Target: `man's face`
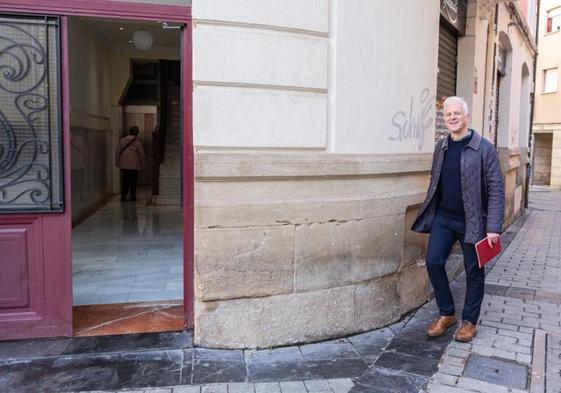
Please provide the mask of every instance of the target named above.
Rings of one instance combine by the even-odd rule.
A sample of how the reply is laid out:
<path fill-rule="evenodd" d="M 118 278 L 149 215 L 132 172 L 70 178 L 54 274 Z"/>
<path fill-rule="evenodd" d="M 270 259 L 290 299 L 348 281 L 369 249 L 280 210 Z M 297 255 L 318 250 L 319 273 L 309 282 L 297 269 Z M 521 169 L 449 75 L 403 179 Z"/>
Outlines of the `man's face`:
<path fill-rule="evenodd" d="M 444 119 L 446 128 L 452 133 L 461 132 L 468 129 L 467 128 L 469 118 L 469 114 L 465 113 L 460 102 L 451 101 L 444 109 Z"/>

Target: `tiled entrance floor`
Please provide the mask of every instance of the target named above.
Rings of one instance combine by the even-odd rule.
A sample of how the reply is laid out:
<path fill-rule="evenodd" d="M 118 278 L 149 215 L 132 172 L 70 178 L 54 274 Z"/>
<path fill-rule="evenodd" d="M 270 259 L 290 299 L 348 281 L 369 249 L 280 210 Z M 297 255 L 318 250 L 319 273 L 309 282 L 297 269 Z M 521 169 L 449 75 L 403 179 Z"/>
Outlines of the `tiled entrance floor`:
<path fill-rule="evenodd" d="M 129 303 L 117 304 L 76 306 L 73 311 L 74 329 L 74 336 L 93 336 L 138 333 L 148 333 L 184 330 L 184 315 L 182 301 L 164 301 L 162 302 Z"/>
<path fill-rule="evenodd" d="M 147 196 L 135 202 L 123 202 L 117 197 L 76 227 L 72 231 L 73 254 L 73 283 L 74 305 L 103 304 L 183 299 L 183 265 L 182 216 L 180 207 L 147 205 Z"/>

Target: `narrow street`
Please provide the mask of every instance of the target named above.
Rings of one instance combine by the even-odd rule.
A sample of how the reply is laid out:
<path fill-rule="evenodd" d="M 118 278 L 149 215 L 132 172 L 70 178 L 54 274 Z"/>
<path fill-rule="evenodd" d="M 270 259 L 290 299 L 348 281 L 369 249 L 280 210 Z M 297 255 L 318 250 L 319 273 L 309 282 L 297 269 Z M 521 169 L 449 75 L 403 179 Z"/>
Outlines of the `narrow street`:
<path fill-rule="evenodd" d="M 451 342 L 452 329 L 439 339 L 428 339 L 424 328 L 437 313 L 433 300 L 396 324 L 370 332 L 327 342 L 266 350 L 216 350 L 193 347 L 190 332 L 22 341 L 0 343 L 0 392 L 44 392 L 119 391 L 173 393 L 341 393 L 414 392 L 529 392 L 532 377 L 534 392 L 558 392 L 561 387 L 560 371 L 561 335 L 561 288 L 558 284 L 561 271 L 561 192 L 535 187 L 531 192 L 529 209 L 503 236 L 506 249 L 488 271 L 486 293 L 477 337 L 469 344 Z M 452 283 L 459 311 L 463 298 L 464 278 L 462 274 Z"/>

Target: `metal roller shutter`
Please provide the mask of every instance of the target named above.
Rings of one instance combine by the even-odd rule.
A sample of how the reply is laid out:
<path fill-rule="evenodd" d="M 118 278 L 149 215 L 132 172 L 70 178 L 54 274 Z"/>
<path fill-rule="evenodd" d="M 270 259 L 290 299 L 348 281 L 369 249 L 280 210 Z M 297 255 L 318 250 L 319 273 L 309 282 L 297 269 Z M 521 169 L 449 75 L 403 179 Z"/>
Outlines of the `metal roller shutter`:
<path fill-rule="evenodd" d="M 456 95 L 457 54 L 457 34 L 449 28 L 441 20 L 439 38 L 438 69 L 437 84 L 435 128 L 435 142 L 438 142 L 442 138 L 446 137 L 447 133 L 443 118 L 443 112 L 441 106 L 443 98 Z"/>
<path fill-rule="evenodd" d="M 445 97 L 456 95 L 456 83 L 457 61 L 457 35 L 441 23 L 440 26 L 439 42 L 438 63 L 437 95 L 438 99 Z"/>

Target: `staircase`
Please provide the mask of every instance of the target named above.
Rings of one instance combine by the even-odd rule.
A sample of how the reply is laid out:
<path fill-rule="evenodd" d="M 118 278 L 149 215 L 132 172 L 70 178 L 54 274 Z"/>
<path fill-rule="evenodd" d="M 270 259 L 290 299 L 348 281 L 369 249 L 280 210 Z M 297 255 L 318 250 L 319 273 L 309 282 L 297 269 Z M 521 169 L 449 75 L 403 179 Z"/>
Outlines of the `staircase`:
<path fill-rule="evenodd" d="M 176 206 L 180 204 L 181 192 L 181 132 L 180 127 L 181 115 L 179 87 L 168 89 L 168 102 L 167 125 L 165 146 L 164 161 L 160 166 L 159 189 L 159 195 L 152 196 L 152 203 L 155 205 L 172 205 Z"/>

